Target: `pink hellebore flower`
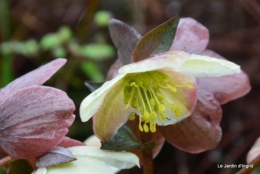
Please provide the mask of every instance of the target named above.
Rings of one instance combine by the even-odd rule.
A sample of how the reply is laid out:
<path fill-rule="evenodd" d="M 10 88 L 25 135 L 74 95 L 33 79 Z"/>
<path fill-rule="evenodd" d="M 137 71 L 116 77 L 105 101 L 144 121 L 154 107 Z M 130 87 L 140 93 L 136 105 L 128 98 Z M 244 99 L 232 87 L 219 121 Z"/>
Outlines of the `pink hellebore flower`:
<path fill-rule="evenodd" d="M 68 97 L 66 93 L 60 90 L 50 87 L 41 86 L 44 82 L 50 78 L 59 68 L 65 64 L 66 60 L 64 59 L 57 59 L 15 80 L 0 90 L 0 147 L 9 155 L 14 158 L 29 158 L 39 156 L 47 152 L 52 149 L 60 143 L 67 144 L 70 142 L 68 138 L 63 140 L 64 136 L 68 132 L 68 128 L 73 122 L 75 117 L 73 113 L 75 109 L 74 103 Z"/>
<path fill-rule="evenodd" d="M 156 148 L 154 150 L 154 157 L 159 152 L 165 139 L 174 146 L 182 150 L 192 153 L 199 153 L 214 148 L 220 140 L 222 135 L 222 131 L 219 125 L 222 115 L 222 110 L 220 105 L 240 97 L 249 92 L 250 86 L 248 77 L 243 71 L 237 74 L 215 77 L 200 77 L 196 78 L 196 81 L 198 89 L 197 104 L 191 116 L 176 124 L 162 127 L 158 127 L 158 131 L 154 134 L 150 135 L 152 140 L 156 140 L 157 144 Z M 184 51 L 191 54 L 205 55 L 220 59 L 225 59 L 213 51 L 206 49 L 209 39 L 209 32 L 205 27 L 192 18 L 182 18 L 179 23 L 176 33 L 174 41 L 169 51 Z M 114 78 L 118 73 L 118 69 L 124 65 L 131 62 L 131 57 L 126 58 L 123 53 L 133 51 L 135 45 L 140 38 L 141 37 L 135 30 L 130 33 L 128 37 L 121 33 L 121 35 L 112 31 L 111 35 L 123 38 L 127 38 L 131 44 L 127 43 L 125 45 L 118 39 L 113 40 L 118 50 L 119 57 L 115 63 L 111 67 L 107 74 L 107 78 L 110 79 Z M 128 124 L 137 135 L 140 133 L 136 129 L 136 123 L 128 122 Z M 111 26 L 112 29 L 123 27 L 126 28 L 125 25 Z"/>
<path fill-rule="evenodd" d="M 192 112 L 196 104 L 197 98 L 197 90 L 194 76 L 195 77 L 219 76 L 241 72 L 239 66 L 228 61 L 216 59 L 205 56 L 191 55 L 184 52 L 169 51 L 155 55 L 155 56 L 142 61 L 123 66 L 118 70 L 119 74 L 113 79 L 107 82 L 101 87 L 84 99 L 80 108 L 80 113 L 82 121 L 86 121 L 94 115 L 94 130 L 97 136 L 103 141 L 109 141 L 115 134 L 118 128 L 125 124 L 128 119 L 133 120 L 137 114 L 139 117 L 139 130 L 143 132 L 156 132 L 156 125 L 164 126 L 174 124 L 189 116 Z"/>

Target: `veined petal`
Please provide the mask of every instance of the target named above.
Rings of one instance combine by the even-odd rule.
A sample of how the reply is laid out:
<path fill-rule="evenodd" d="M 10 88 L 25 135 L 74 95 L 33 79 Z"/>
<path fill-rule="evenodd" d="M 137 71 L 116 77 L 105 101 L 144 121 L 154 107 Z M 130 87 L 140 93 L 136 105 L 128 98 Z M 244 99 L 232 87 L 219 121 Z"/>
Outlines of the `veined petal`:
<path fill-rule="evenodd" d="M 221 139 L 222 133 L 219 123 L 221 120 L 222 115 L 222 111 L 220 105 L 211 93 L 201 90 L 198 94 L 198 101 L 196 107 L 193 112 L 191 116 L 184 120 L 173 125 L 157 127 L 164 136 L 167 141 L 176 147 L 184 151 L 191 153 L 200 153 L 213 148 L 218 144 Z"/>
<path fill-rule="evenodd" d="M 104 150 L 102 150 L 96 147 L 86 146 L 78 146 L 76 147 L 67 148 L 72 152 L 73 156 L 74 154 L 77 158 L 80 156 L 85 157 L 85 156 L 98 159 L 103 161 L 108 165 L 116 167 L 122 169 L 127 169 L 131 168 L 136 165 L 139 167 L 139 160 L 137 156 L 132 153 L 128 152 L 119 152 Z"/>
<path fill-rule="evenodd" d="M 170 49 L 170 50 L 183 51 L 187 52 L 188 53 L 198 54 L 204 50 L 205 50 L 209 40 L 209 33 L 206 27 L 205 27 L 195 20 L 191 18 L 181 18 L 177 28 L 176 34 L 172 45 Z"/>
<path fill-rule="evenodd" d="M 123 81 L 124 80 L 120 81 L 115 85 L 108 91 L 106 96 L 105 96 L 101 106 L 99 108 L 93 118 L 93 122 L 94 132 L 97 137 L 101 140 L 105 142 L 109 141 L 114 135 L 119 128 L 127 121 L 129 116 L 132 111 L 132 107 L 126 108 L 126 107 L 125 103 L 124 105 L 124 95 L 123 91 L 124 85 L 123 86 Z"/>
<path fill-rule="evenodd" d="M 168 52 L 160 53 L 150 58 L 145 59 L 145 60 L 126 65 L 122 67 L 118 70 L 119 74 L 133 73 L 149 71 L 161 69 L 170 69 L 174 70 L 179 68 L 189 57 L 189 54 L 179 51 L 170 51 Z"/>
<path fill-rule="evenodd" d="M 178 70 L 178 72 L 183 73 L 183 74 L 195 77 L 214 77 L 227 75 L 236 74 L 241 72 L 240 66 L 228 61 L 214 58 L 206 56 L 203 56 L 191 54 L 189 59 L 186 60 Z"/>
<path fill-rule="evenodd" d="M 115 78 L 103 84 L 100 88 L 93 92 L 85 98 L 82 102 L 80 106 L 80 117 L 83 123 L 89 120 L 97 111 L 99 107 L 100 107 L 105 96 L 109 90 L 113 89 L 113 86 L 121 80 L 125 75 L 126 74 L 116 76 Z"/>
<path fill-rule="evenodd" d="M 52 61 L 24 75 L 18 78 L 7 85 L 7 86 L 0 90 L 0 96 L 1 96 L 0 102 L 2 102 L 1 99 L 7 98 L 8 97 L 12 94 L 23 88 L 25 88 L 34 85 L 40 85 L 44 83 L 46 81 L 61 67 L 66 63 L 66 59 L 61 59 L 61 58 Z"/>
<path fill-rule="evenodd" d="M 68 127 L 73 123 L 75 116 L 72 114 L 75 109 L 74 103 L 70 100 L 65 92 L 54 88 L 39 86 L 32 86 L 20 90 L 5 100 L 5 102 L 0 105 L 0 146 L 11 156 L 17 158 L 26 158 L 35 157 L 47 152 L 57 145 L 68 131 Z"/>
<path fill-rule="evenodd" d="M 173 82 L 177 87 L 176 88 L 177 92 L 173 92 L 169 89 L 165 90 L 161 90 L 161 93 L 169 103 L 172 104 L 171 106 L 176 106 L 180 108 L 181 114 L 180 116 L 176 116 L 173 111 L 172 111 L 170 106 L 169 104 L 168 108 L 166 104 L 166 114 L 169 119 L 165 119 L 163 123 L 162 123 L 158 120 L 157 124 L 160 125 L 165 125 L 174 124 L 180 121 L 189 116 L 192 112 L 196 105 L 197 97 L 197 89 L 196 85 L 195 80 L 194 78 L 177 73 L 172 71 L 162 70 L 161 71 L 169 76 L 169 81 Z"/>

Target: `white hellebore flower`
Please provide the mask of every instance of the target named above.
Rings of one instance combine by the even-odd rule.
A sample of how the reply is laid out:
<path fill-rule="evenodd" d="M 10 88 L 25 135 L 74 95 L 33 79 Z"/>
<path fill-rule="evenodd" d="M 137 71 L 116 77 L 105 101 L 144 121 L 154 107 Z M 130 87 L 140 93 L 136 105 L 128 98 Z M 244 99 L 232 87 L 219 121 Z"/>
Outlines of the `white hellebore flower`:
<path fill-rule="evenodd" d="M 139 115 L 139 130 L 146 132 L 156 132 L 156 125 L 162 126 L 176 123 L 187 117 L 192 113 L 197 101 L 197 86 L 195 80 L 196 77 L 211 77 L 227 75 L 238 73 L 241 71 L 239 66 L 229 61 L 217 59 L 206 56 L 202 56 L 190 54 L 180 51 L 169 51 L 158 54 L 144 60 L 126 65 L 122 67 L 118 70 L 118 75 L 113 79 L 105 83 L 98 89 L 85 98 L 81 104 L 80 109 L 80 117 L 83 122 L 88 121 L 94 114 L 93 121 L 94 131 L 97 137 L 103 141 L 109 141 L 120 127 L 126 123 L 128 119 L 132 120 Z"/>
<path fill-rule="evenodd" d="M 139 168 L 139 161 L 138 157 L 134 154 L 129 152 L 119 152 L 104 150 L 102 150 L 96 147 L 86 146 L 77 146 L 73 147 L 67 148 L 77 159 L 77 160 L 71 162 L 65 163 L 55 166 L 44 168 L 39 168 L 31 174 L 114 174 L 113 170 L 112 170 L 111 166 L 120 169 L 128 169 L 134 167 L 136 164 Z"/>

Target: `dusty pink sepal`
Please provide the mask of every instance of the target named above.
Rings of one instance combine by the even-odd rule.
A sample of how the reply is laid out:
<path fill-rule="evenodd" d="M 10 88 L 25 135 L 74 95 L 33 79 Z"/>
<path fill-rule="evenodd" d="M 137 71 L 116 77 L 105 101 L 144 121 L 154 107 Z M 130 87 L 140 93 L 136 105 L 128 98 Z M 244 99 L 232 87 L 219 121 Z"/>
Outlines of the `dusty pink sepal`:
<path fill-rule="evenodd" d="M 65 148 L 67 148 L 75 146 L 84 146 L 87 144 L 84 144 L 84 143 L 77 140 L 72 139 L 68 137 L 64 137 L 60 143 L 57 145 Z"/>
<path fill-rule="evenodd" d="M 68 127 L 73 123 L 75 116 L 72 114 L 75 109 L 74 103 L 69 99 L 66 93 L 60 90 L 48 87 L 38 86 L 32 86 L 20 90 L 7 98 L 0 106 L 0 133 L 1 137 L 0 142 L 0 146 L 11 156 L 15 158 L 28 158 L 38 156 L 47 152 L 58 144 L 59 144 L 63 137 L 68 131 Z"/>
<path fill-rule="evenodd" d="M 198 54 L 205 50 L 209 40 L 209 33 L 207 29 L 202 25 L 195 20 L 191 18 L 181 18 L 176 33 L 175 38 L 171 47 L 170 50 L 181 51 L 183 51 L 189 53 Z"/>
<path fill-rule="evenodd" d="M 199 153 L 213 148 L 217 145 L 221 138 L 222 134 L 221 128 L 219 127 L 219 123 L 221 119 L 222 115 L 222 111 L 220 105 L 211 93 L 199 89 L 198 100 L 195 110 L 191 116 L 176 124 L 167 126 L 158 127 L 158 128 L 168 142 L 180 149 L 192 153 Z"/>
<path fill-rule="evenodd" d="M 14 93 L 23 88 L 28 87 L 34 85 L 40 85 L 44 83 L 46 81 L 61 67 L 65 64 L 67 60 L 65 59 L 60 58 L 55 60 L 54 60 L 24 75 L 19 78 L 18 78 L 10 83 L 5 87 L 0 90 L 0 97 L 1 95 L 0 103 L 9 96 Z"/>
<path fill-rule="evenodd" d="M 260 136 L 256 141 L 252 148 L 250 150 L 247 155 L 247 160 L 246 158 L 247 163 L 251 163 L 252 161 L 258 157 L 259 159 L 260 153 Z"/>
<path fill-rule="evenodd" d="M 196 79 L 197 81 L 198 86 L 204 90 L 208 91 L 213 93 L 215 97 L 220 103 L 221 104 L 223 104 L 240 97 L 243 96 L 249 92 L 251 88 L 250 85 L 248 76 L 243 72 L 240 72 L 242 73 L 231 75 L 218 77 L 198 78 Z M 205 50 L 200 54 L 205 55 L 206 55 L 217 58 L 224 59 L 226 59 L 213 51 L 209 50 Z"/>

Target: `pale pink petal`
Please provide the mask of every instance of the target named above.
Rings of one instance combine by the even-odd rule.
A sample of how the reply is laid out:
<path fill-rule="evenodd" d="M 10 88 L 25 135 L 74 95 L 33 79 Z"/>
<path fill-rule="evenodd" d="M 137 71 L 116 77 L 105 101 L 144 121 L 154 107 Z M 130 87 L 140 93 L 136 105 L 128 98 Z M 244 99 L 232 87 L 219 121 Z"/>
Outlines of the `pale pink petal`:
<path fill-rule="evenodd" d="M 205 91 L 201 90 L 198 95 L 198 100 L 196 108 L 191 116 L 176 124 L 167 126 L 158 127 L 158 128 L 164 136 L 167 141 L 181 150 L 186 151 L 192 153 L 199 153 L 213 148 L 217 145 L 221 138 L 222 134 L 221 128 L 219 127 L 219 123 L 221 119 L 222 115 L 222 111 L 218 101 L 215 100 L 213 95 Z"/>
<path fill-rule="evenodd" d="M 123 90 L 124 86 L 123 84 L 123 80 L 121 80 L 121 81 L 112 87 L 107 93 L 102 103 L 97 112 L 93 117 L 93 122 L 94 132 L 95 134 L 101 141 L 106 142 L 110 141 L 121 126 L 124 125 L 132 111 L 131 107 L 130 107 L 126 109 L 126 105 L 124 103 L 124 95 Z"/>
<path fill-rule="evenodd" d="M 205 50 L 209 40 L 209 33 L 206 27 L 205 27 L 192 18 L 181 18 L 176 33 L 175 38 L 171 47 L 170 50 L 183 51 L 190 53 L 198 54 Z"/>
<path fill-rule="evenodd" d="M 44 83 L 46 81 L 61 67 L 66 63 L 66 59 L 59 58 L 59 59 L 54 60 L 28 73 L 13 81 L 5 87 L 0 90 L 0 97 L 1 95 L 0 103 L 12 94 L 23 88 L 25 88 L 34 85 L 40 85 Z"/>
<path fill-rule="evenodd" d="M 194 109 L 196 105 L 197 99 L 197 89 L 195 81 L 193 77 L 186 76 L 175 72 L 174 71 L 164 70 L 158 70 L 168 75 L 170 81 L 174 83 L 177 86 L 182 86 L 180 87 L 176 87 L 177 91 L 178 92 L 172 92 L 171 90 L 167 89 L 163 89 L 163 88 L 160 90 L 162 95 L 163 95 L 165 100 L 169 102 L 169 104 L 174 104 L 180 108 L 181 110 L 181 115 L 179 116 L 175 116 L 175 115 L 171 110 L 170 106 L 166 104 L 166 114 L 168 118 L 163 122 L 162 124 L 158 118 L 157 126 L 158 125 L 165 125 L 174 124 L 184 119 L 190 115 Z M 186 85 L 190 85 L 192 87 L 187 87 Z"/>
<path fill-rule="evenodd" d="M 84 146 L 85 144 L 84 143 L 74 139 L 72 139 L 68 137 L 64 137 L 60 143 L 57 145 L 65 148 L 76 146 Z"/>
<path fill-rule="evenodd" d="M 209 92 L 213 93 L 215 97 L 219 102 L 220 104 L 224 104 L 230 101 L 240 97 L 243 96 L 249 92 L 251 88 L 249 82 L 248 76 L 243 72 L 240 72 L 242 73 L 232 75 L 217 77 L 211 78 L 213 77 L 203 78 L 197 78 L 197 83 L 199 87 Z"/>
<path fill-rule="evenodd" d="M 247 155 L 247 160 L 246 158 L 247 163 L 250 163 L 255 159 L 260 156 L 260 136 L 256 141 L 252 148 L 250 150 Z"/>
<path fill-rule="evenodd" d="M 233 100 L 242 96 L 243 96 L 249 92 L 251 88 L 250 85 L 248 76 L 243 72 L 240 72 L 242 73 L 232 75 L 217 77 L 197 78 L 197 83 L 199 87 L 209 92 L 212 92 L 217 100 L 222 104 L 226 103 L 231 100 Z M 224 59 L 224 58 L 213 51 L 209 50 L 206 50 L 201 53 L 205 55 L 211 56 L 217 58 Z"/>
<path fill-rule="evenodd" d="M 73 123 L 75 116 L 72 114 L 75 109 L 74 103 L 69 99 L 66 93 L 60 90 L 48 87 L 36 86 L 32 86 L 18 91 L 8 98 L 6 99 L 4 103 L 0 105 L 0 133 L 1 137 L 0 142 L 0 146 L 11 156 L 17 158 L 26 158 L 38 156 L 47 152 L 61 142 L 61 140 L 68 131 L 68 127 Z"/>

